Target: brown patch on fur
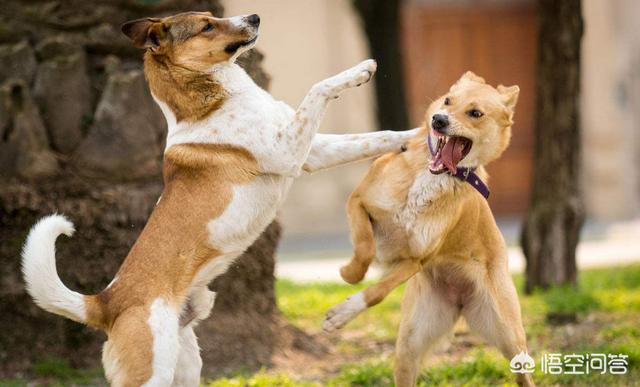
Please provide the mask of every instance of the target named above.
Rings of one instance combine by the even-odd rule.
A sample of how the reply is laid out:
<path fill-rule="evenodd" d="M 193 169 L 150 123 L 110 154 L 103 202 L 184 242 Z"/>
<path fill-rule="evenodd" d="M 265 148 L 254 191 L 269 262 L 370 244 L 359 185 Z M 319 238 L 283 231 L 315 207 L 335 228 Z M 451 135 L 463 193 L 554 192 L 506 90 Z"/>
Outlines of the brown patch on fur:
<path fill-rule="evenodd" d="M 162 298 L 179 313 L 187 297 L 192 281 L 202 266 L 221 255 L 218 247 L 210 245 L 207 224 L 219 216 L 226 208 L 232 199 L 233 185 L 249 182 L 258 174 L 257 162 L 250 152 L 242 148 L 228 145 L 208 144 L 182 144 L 173 146 L 166 151 L 163 171 L 165 186 L 160 200 L 150 217 L 148 222 L 117 273 L 111 285 L 96 296 L 86 296 L 89 325 L 104 329 L 110 337 L 105 346 L 104 366 L 111 383 L 121 386 L 140 386 L 152 376 L 151 360 L 153 356 L 153 337 L 148 325 L 149 309 L 154 300 Z"/>
<path fill-rule="evenodd" d="M 181 144 L 173 146 L 166 151 L 163 171 L 165 186 L 160 201 L 152 213 L 147 224 L 116 275 L 114 283 L 97 296 L 101 306 L 104 325 L 107 330 L 124 310 L 137 306 L 147 305 L 159 296 L 170 295 L 176 305 L 181 305 L 192 280 L 202 265 L 221 254 L 217 248 L 208 244 L 207 223 L 218 217 L 225 210 L 232 198 L 233 185 L 251 181 L 258 173 L 257 162 L 249 151 L 229 145 L 207 144 Z"/>
<path fill-rule="evenodd" d="M 108 334 L 109 338 L 104 347 L 103 356 L 105 371 L 107 377 L 113 386 L 134 387 L 140 386 L 150 379 L 153 373 L 152 364 L 149 359 L 153 359 L 153 336 L 148 325 L 150 309 L 146 306 L 140 306 L 127 309 L 114 323 Z"/>
<path fill-rule="evenodd" d="M 246 26 L 237 26 L 228 19 L 216 18 L 207 12 L 188 12 L 162 18 L 148 18 L 131 21 L 123 25 L 122 30 L 136 46 L 147 50 L 145 54 L 145 73 L 154 96 L 168 105 L 173 112 L 178 122 L 183 121 L 193 122 L 200 120 L 221 106 L 225 97 L 225 92 L 221 85 L 214 80 L 210 72 L 212 66 L 230 59 L 236 52 L 227 50 L 229 45 L 248 41 L 256 36 L 256 31 Z"/>
<path fill-rule="evenodd" d="M 147 52 L 145 56 L 145 75 L 148 81 L 151 92 L 158 99 L 167 104 L 176 117 L 176 121 L 197 122 L 222 106 L 226 96 L 226 92 L 220 84 L 214 80 L 211 74 L 196 71 L 173 64 L 167 56 L 157 55 Z"/>
<path fill-rule="evenodd" d="M 84 295 L 85 306 L 87 317 L 86 325 L 100 329 L 105 329 L 106 327 L 104 323 L 105 320 L 103 312 L 103 304 L 99 296 L 93 295 Z"/>

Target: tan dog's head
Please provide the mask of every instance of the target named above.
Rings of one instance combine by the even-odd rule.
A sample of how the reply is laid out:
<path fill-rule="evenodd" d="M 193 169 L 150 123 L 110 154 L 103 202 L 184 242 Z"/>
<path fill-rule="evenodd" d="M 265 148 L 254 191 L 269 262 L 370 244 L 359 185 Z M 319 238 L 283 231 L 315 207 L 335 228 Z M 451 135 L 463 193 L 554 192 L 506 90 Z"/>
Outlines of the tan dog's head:
<path fill-rule="evenodd" d="M 166 57 L 174 64 L 198 71 L 207 71 L 215 64 L 227 61 L 232 61 L 243 52 L 253 47 L 258 37 L 258 31 L 260 20 L 259 15 L 240 16 L 228 18 L 215 18 L 208 12 L 188 12 L 162 18 L 147 18 L 135 20 L 125 23 L 122 27 L 123 33 L 129 37 L 136 47 L 143 48 L 155 55 L 161 55 Z"/>
<path fill-rule="evenodd" d="M 432 158 L 429 168 L 432 173 L 438 174 L 448 171 L 455 174 L 457 166 L 477 167 L 488 163 L 498 158 L 507 147 L 510 141 L 514 110 L 519 94 L 519 86 L 506 87 L 501 85 L 495 88 L 485 83 L 484 79 L 468 71 L 450 88 L 449 92 L 432 103 L 426 114 L 426 123 L 436 155 Z"/>

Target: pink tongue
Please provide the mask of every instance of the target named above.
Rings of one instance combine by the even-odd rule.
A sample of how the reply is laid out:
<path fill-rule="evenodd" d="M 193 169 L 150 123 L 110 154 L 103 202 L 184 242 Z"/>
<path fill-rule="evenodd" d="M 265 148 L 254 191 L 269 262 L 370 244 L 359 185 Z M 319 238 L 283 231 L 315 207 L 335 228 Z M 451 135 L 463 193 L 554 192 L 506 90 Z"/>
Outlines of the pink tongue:
<path fill-rule="evenodd" d="M 441 158 L 444 164 L 449 171 L 454 175 L 457 171 L 457 165 L 463 157 L 463 154 L 466 143 L 465 139 L 458 137 L 452 137 L 445 144 L 441 152 Z"/>

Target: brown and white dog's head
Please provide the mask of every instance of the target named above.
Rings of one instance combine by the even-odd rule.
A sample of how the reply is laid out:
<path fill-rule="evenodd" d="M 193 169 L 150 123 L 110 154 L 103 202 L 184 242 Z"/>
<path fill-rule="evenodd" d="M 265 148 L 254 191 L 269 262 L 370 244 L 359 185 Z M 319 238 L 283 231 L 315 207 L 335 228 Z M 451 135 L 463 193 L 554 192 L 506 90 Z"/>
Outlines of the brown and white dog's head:
<path fill-rule="evenodd" d="M 519 86 L 506 87 L 501 85 L 495 88 L 485 83 L 484 79 L 468 71 L 450 88 L 449 92 L 432 103 L 428 110 L 425 118 L 428 131 L 432 138 L 433 147 L 436 154 L 432 159 L 429 168 L 431 172 L 436 174 L 448 171 L 455 174 L 457 166 L 476 167 L 484 165 L 498 158 L 509 144 L 515 106 L 518 98 Z"/>
<path fill-rule="evenodd" d="M 146 18 L 135 20 L 125 23 L 122 27 L 122 32 L 131 39 L 135 46 L 148 50 L 152 54 L 165 56 L 174 64 L 198 71 L 207 71 L 215 64 L 227 61 L 232 61 L 243 52 L 253 47 L 258 37 L 258 31 L 260 19 L 257 14 L 227 18 L 216 18 L 209 12 L 188 12 L 162 18 Z"/>

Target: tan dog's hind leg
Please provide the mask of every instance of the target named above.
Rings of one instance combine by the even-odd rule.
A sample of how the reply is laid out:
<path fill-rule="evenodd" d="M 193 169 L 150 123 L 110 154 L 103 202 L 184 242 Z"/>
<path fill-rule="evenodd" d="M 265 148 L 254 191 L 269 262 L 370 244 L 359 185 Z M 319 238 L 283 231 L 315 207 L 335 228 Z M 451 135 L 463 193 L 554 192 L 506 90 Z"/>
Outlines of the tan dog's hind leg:
<path fill-rule="evenodd" d="M 376 253 L 375 240 L 371 220 L 363 205 L 360 197 L 356 190 L 349 198 L 347 206 L 347 212 L 350 225 L 351 237 L 354 248 L 354 255 L 350 261 L 340 269 L 340 273 L 343 279 L 350 284 L 354 284 L 360 282 L 364 277 Z"/>
<path fill-rule="evenodd" d="M 381 281 L 350 297 L 346 300 L 329 310 L 323 323 L 323 329 L 328 332 L 341 328 L 364 310 L 379 303 L 394 289 L 406 281 L 418 272 L 421 268 L 419 263 L 409 260 L 399 262 L 390 272 L 389 271 Z"/>
<path fill-rule="evenodd" d="M 526 336 L 521 318 L 521 311 L 516 290 L 506 268 L 497 268 L 488 273 L 488 280 L 481 285 L 471 301 L 464 307 L 462 312 L 471 329 L 476 332 L 491 344 L 496 346 L 503 354 L 509 360 L 522 351 L 527 352 Z M 518 374 L 518 384 L 522 386 L 535 386 L 530 374 Z"/>
<path fill-rule="evenodd" d="M 395 382 L 397 387 L 405 387 L 414 386 L 424 354 L 452 329 L 460 314 L 459 307 L 445 299 L 442 294 L 433 290 L 431 285 L 423 273 L 418 273 L 409 282 L 402 303 L 402 315 L 399 332 L 396 344 L 395 367 Z"/>

